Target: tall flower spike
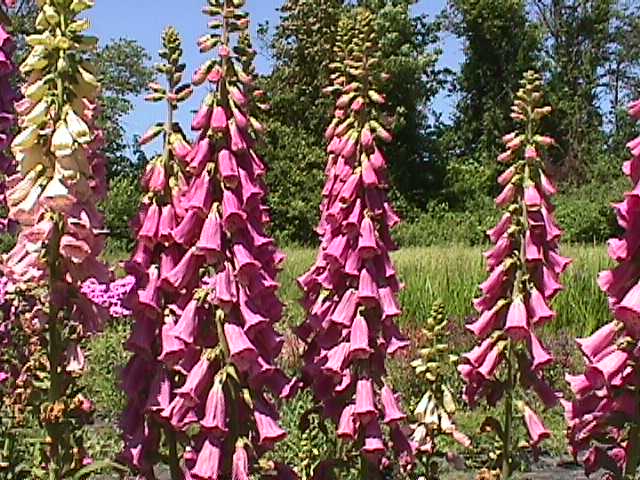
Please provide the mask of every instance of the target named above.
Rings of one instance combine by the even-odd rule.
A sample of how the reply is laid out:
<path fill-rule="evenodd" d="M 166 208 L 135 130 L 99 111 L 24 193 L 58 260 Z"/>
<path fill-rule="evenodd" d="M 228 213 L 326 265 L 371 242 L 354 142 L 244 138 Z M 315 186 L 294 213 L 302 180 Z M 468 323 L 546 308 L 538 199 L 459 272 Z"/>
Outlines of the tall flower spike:
<path fill-rule="evenodd" d="M 287 434 L 277 425 L 278 416 L 273 400 L 293 395 L 295 386 L 275 364 L 283 342 L 273 327 L 281 318 L 283 306 L 278 299 L 276 278 L 283 257 L 265 231 L 269 218 L 266 206 L 265 166 L 254 150 L 263 128 L 253 115 L 262 92 L 255 90 L 252 64 L 255 54 L 249 42 L 248 15 L 241 10 L 243 2 L 236 0 L 208 1 L 202 12 L 211 17 L 211 32 L 197 40 L 201 52 L 217 51 L 217 55 L 201 64 L 191 80 L 195 86 L 206 84 L 207 93 L 190 126 L 198 135 L 190 149 L 170 117 L 166 124 L 153 126 L 142 140 L 149 141 L 165 132 L 165 154 L 152 162 L 142 181 L 147 193 L 138 222 L 138 246 L 127 268 L 138 280 L 131 306 L 137 321 L 128 345 L 135 354 L 125 370 L 123 385 L 130 401 L 122 421 L 127 445 L 123 458 L 146 478 L 152 478 L 160 441 L 167 444 L 172 478 L 243 478 L 262 473 L 258 458 Z M 187 90 L 176 86 L 182 73 L 181 48 L 166 33 L 164 57 L 170 65 L 161 69 L 169 78 L 169 89 L 153 83 L 149 101 L 168 101 L 171 109 Z"/>
<path fill-rule="evenodd" d="M 536 329 L 554 318 L 555 314 L 550 307 L 550 302 L 562 288 L 558 280 L 571 261 L 558 253 L 558 244 L 561 234 L 553 217 L 553 206 L 551 202 L 555 189 L 545 170 L 542 154 L 545 147 L 556 143 L 550 138 L 539 134 L 540 121 L 551 112 L 551 108 L 542 106 L 541 78 L 533 72 L 526 72 L 516 96 L 510 117 L 523 128 L 502 137 L 507 150 L 498 157 L 499 162 L 511 164 L 498 180 L 503 188 L 495 203 L 505 211 L 497 226 L 487 233 L 495 246 L 485 253 L 489 272 L 489 278 L 480 285 L 482 296 L 473 302 L 480 317 L 466 327 L 478 338 L 479 345 L 470 352 L 463 355 L 459 370 L 466 384 L 464 399 L 473 407 L 484 397 L 491 406 L 503 400 L 504 405 L 504 422 L 501 426 L 503 478 L 509 478 L 513 471 L 515 457 L 514 418 L 519 410 L 526 427 L 531 426 L 537 418 L 529 406 L 514 402 L 515 389 L 520 385 L 526 390 L 533 389 L 547 408 L 558 403 L 558 396 L 547 383 L 543 372 L 552 359 L 536 335 Z M 529 446 L 534 449 L 545 436 L 529 427 L 530 437 Z"/>
<path fill-rule="evenodd" d="M 12 78 L 15 74 L 16 70 L 12 57 L 15 50 L 15 41 L 7 30 L 8 26 L 0 24 L 0 206 L 7 208 L 6 191 L 6 180 L 15 173 L 15 162 L 9 151 L 9 147 L 13 138 L 12 130 L 15 125 L 15 117 L 14 102 L 19 98 L 11 83 Z M 0 219 L 0 231 L 7 231 L 12 222 L 7 217 Z M 5 0 L 4 4 L 8 7 L 13 6 L 13 2 Z M 4 17 L 5 12 L 0 10 Z"/>
<path fill-rule="evenodd" d="M 19 224 L 20 231 L 15 248 L 3 258 L 3 270 L 8 282 L 14 285 L 9 299 L 22 317 L 16 319 L 16 325 L 29 337 L 34 359 L 45 357 L 38 367 L 46 372 L 29 370 L 38 362 L 30 362 L 21 373 L 22 377 L 34 375 L 47 381 L 37 383 L 29 393 L 20 398 L 26 403 L 46 397 L 48 403 L 32 405 L 40 413 L 39 420 L 48 437 L 42 441 L 43 461 L 52 478 L 66 478 L 76 475 L 90 460 L 83 447 L 80 429 L 88 419 L 87 400 L 78 396 L 76 382 L 84 367 L 84 356 L 79 346 L 86 337 L 100 329 L 108 316 L 108 309 L 93 302 L 82 286 L 89 278 L 102 283 L 109 281 L 109 270 L 98 260 L 104 245 L 104 221 L 95 206 L 106 194 L 105 158 L 98 152 L 103 143 L 103 134 L 95 125 L 99 86 L 85 54 L 95 48 L 98 39 L 83 34 L 89 27 L 89 22 L 78 17 L 94 2 L 63 2 L 41 1 L 35 27 L 37 32 L 26 39 L 30 51 L 19 70 L 28 79 L 21 89 L 24 99 L 16 103 L 19 130 L 11 144 L 17 163 L 17 173 L 8 179 L 7 201 L 10 218 Z"/>
<path fill-rule="evenodd" d="M 165 331 L 178 323 L 178 314 L 185 318 L 185 323 L 189 320 L 180 307 L 171 308 L 174 299 L 160 288 L 160 273 L 171 269 L 185 253 L 185 249 L 175 242 L 172 234 L 184 213 L 178 209 L 181 189 L 188 183 L 183 162 L 191 148 L 180 127 L 174 120 L 174 114 L 180 104 L 188 99 L 192 91 L 191 85 L 182 82 L 185 66 L 182 61 L 182 45 L 178 33 L 172 26 L 163 32 L 160 56 L 163 62 L 155 66 L 157 73 L 165 77 L 167 85 L 151 82 L 146 100 L 152 102 L 165 101 L 167 108 L 167 117 L 164 123 L 156 123 L 139 139 L 142 145 L 149 144 L 159 137 L 163 138 L 163 152 L 149 162 L 140 182 L 145 193 L 138 218 L 134 222 L 138 228 L 138 241 L 132 257 L 126 265 L 126 269 L 135 279 L 129 302 L 135 322 L 126 347 L 133 355 L 124 373 L 123 384 L 129 402 L 122 421 L 122 427 L 125 443 L 124 460 L 145 477 L 152 478 L 154 453 L 163 439 L 169 450 L 169 464 L 174 478 L 181 478 L 175 431 L 161 423 L 157 414 L 168 407 L 177 387 L 172 369 L 164 365 L 159 358 L 169 347 L 169 340 L 182 349 L 184 343 L 169 330 L 169 339 L 165 340 Z"/>
<path fill-rule="evenodd" d="M 419 357 L 412 362 L 412 366 L 425 387 L 425 391 L 414 412 L 415 424 L 411 426 L 413 430 L 412 441 L 417 445 L 417 456 L 426 469 L 426 479 L 438 478 L 438 472 L 434 470 L 434 460 L 439 453 L 438 437 L 449 436 L 466 448 L 470 447 L 471 443 L 470 439 L 457 429 L 453 418 L 457 409 L 450 383 L 447 379 L 446 370 L 447 365 L 457 362 L 458 358 L 452 354 L 446 338 L 448 322 L 444 305 L 439 301 L 434 304 L 425 327 L 419 337 L 425 339 L 425 343 L 419 351 Z M 449 453 L 446 457 L 452 460 L 456 458 L 454 453 Z"/>
<path fill-rule="evenodd" d="M 563 402 L 568 428 L 568 437 L 572 452 L 577 457 L 586 452 L 583 461 L 587 475 L 602 469 L 609 471 L 614 478 L 635 478 L 640 460 L 640 370 L 640 352 L 638 345 L 640 338 L 640 299 L 638 295 L 640 276 L 638 243 L 640 222 L 640 198 L 638 184 L 640 180 L 640 137 L 627 143 L 633 157 L 624 163 L 623 171 L 631 181 L 633 188 L 625 194 L 623 201 L 613 205 L 620 225 L 625 232 L 622 237 L 609 240 L 609 255 L 618 264 L 614 269 L 600 273 L 598 280 L 601 289 L 607 294 L 614 321 L 600 328 L 589 337 L 576 340 L 585 360 L 586 368 L 583 374 L 566 376 L 575 397 L 572 402 Z M 635 120 L 640 119 L 639 101 L 630 104 L 629 113 Z"/>
<path fill-rule="evenodd" d="M 298 335 L 306 344 L 304 379 L 324 408 L 324 415 L 339 424 L 340 437 L 351 439 L 362 454 L 362 474 L 365 479 L 378 474 L 387 463 L 383 457 L 391 453 L 387 442 L 383 443 L 381 424 L 386 422 L 396 452 L 405 466 L 413 462 L 413 452 L 403 427 L 404 415 L 386 378 L 385 360 L 408 345 L 394 322 L 400 314 L 396 296 L 400 288 L 389 254 L 395 247 L 390 237 L 390 229 L 396 225 L 397 218 L 387 198 L 387 172 L 381 144 L 391 136 L 382 124 L 385 99 L 379 91 L 385 77 L 378 69 L 380 62 L 377 50 L 378 38 L 372 12 L 359 8 L 341 22 L 336 56 L 339 60 L 332 64 L 334 84 L 325 90 L 337 97 L 333 119 L 326 133 L 329 155 L 318 231 L 322 243 L 315 265 L 297 281 L 304 292 L 303 304 L 307 311 L 306 321 L 298 328 Z"/>

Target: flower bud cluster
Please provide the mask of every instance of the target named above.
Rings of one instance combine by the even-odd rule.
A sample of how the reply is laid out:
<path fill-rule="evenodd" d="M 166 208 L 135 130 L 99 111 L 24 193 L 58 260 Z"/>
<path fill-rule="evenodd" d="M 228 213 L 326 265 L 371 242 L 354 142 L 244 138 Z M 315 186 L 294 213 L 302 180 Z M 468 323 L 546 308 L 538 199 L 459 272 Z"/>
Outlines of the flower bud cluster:
<path fill-rule="evenodd" d="M 412 440 L 416 445 L 418 454 L 424 457 L 424 462 L 427 468 L 431 468 L 432 460 L 439 453 L 438 437 L 449 436 L 466 448 L 470 447 L 471 443 L 470 439 L 457 429 L 453 418 L 457 410 L 456 402 L 447 377 L 448 367 L 458 361 L 458 357 L 451 353 L 451 348 L 446 337 L 449 324 L 445 309 L 444 304 L 438 301 L 433 306 L 432 311 L 420 335 L 426 342 L 419 351 L 419 357 L 411 363 L 416 375 L 425 387 L 425 391 L 414 412 L 415 422 L 412 426 L 413 431 Z"/>

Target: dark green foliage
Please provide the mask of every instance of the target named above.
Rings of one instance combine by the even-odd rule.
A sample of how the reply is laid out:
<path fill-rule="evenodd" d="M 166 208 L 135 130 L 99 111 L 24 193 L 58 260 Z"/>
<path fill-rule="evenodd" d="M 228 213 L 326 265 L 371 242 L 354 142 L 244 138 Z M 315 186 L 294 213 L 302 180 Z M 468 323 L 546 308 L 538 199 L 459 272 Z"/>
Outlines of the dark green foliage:
<path fill-rule="evenodd" d="M 272 122 L 268 134 L 264 153 L 270 164 L 267 179 L 270 191 L 268 199 L 273 220 L 272 227 L 280 243 L 288 243 L 313 244 L 316 240 L 314 230 L 319 217 L 319 207 L 324 176 L 325 151 L 313 143 L 313 138 L 308 134 L 292 127 Z"/>
<path fill-rule="evenodd" d="M 121 175 L 110 181 L 109 193 L 108 197 L 102 204 L 102 211 L 104 212 L 106 225 L 109 232 L 109 240 L 111 248 L 115 247 L 121 250 L 129 250 L 133 245 L 129 223 L 135 216 L 138 211 L 140 196 L 141 195 L 137 178 L 132 176 Z"/>
<path fill-rule="evenodd" d="M 459 98 L 451 127 L 443 138 L 447 165 L 444 194 L 447 202 L 455 208 L 471 208 L 468 202 L 482 195 L 490 195 L 494 189 L 496 169 L 495 158 L 501 151 L 500 137 L 511 129 L 512 123 L 509 117 L 513 94 L 523 73 L 538 66 L 538 50 L 541 40 L 538 29 L 528 21 L 526 0 L 450 0 L 446 17 L 449 30 L 462 40 L 465 57 L 454 83 L 454 89 Z"/>
<path fill-rule="evenodd" d="M 548 79 L 546 89 L 549 101 L 555 111 L 551 118 L 551 128 L 560 145 L 555 158 L 557 163 L 561 165 L 563 176 L 580 183 L 584 182 L 591 166 L 605 146 L 605 137 L 603 128 L 603 113 L 599 105 L 602 100 L 600 88 L 609 45 L 612 38 L 611 23 L 615 12 L 616 0 L 532 0 L 536 18 L 543 29 L 546 41 L 544 55 Z"/>

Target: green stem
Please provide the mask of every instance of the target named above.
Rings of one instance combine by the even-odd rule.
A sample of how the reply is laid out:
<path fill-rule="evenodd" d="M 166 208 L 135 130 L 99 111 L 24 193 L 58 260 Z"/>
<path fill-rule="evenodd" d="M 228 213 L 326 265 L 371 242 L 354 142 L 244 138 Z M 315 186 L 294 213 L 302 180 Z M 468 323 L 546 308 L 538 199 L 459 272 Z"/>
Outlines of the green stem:
<path fill-rule="evenodd" d="M 503 455 L 502 478 L 506 479 L 510 478 L 512 471 L 512 453 L 511 449 L 512 437 L 513 411 L 513 372 L 512 341 L 509 340 L 508 348 L 507 367 L 508 370 L 507 375 L 508 376 L 505 395 L 504 423 L 503 442 Z"/>
<path fill-rule="evenodd" d="M 635 424 L 630 428 L 628 441 L 630 446 L 628 447 L 629 455 L 625 471 L 625 479 L 630 480 L 634 480 L 640 463 L 640 424 Z"/>
<path fill-rule="evenodd" d="M 61 236 L 60 225 L 57 218 L 53 220 L 54 226 L 51 240 L 48 246 L 48 263 L 49 275 L 48 290 L 49 300 L 48 337 L 48 354 L 50 381 L 49 385 L 48 398 L 50 405 L 54 406 L 61 398 L 64 388 L 60 361 L 62 353 L 63 342 L 61 328 L 59 321 L 60 309 L 51 300 L 53 294 L 56 290 L 56 284 L 59 279 L 59 249 Z M 59 480 L 63 478 L 63 468 L 61 454 L 63 440 L 60 425 L 47 422 L 46 429 L 50 440 L 49 451 L 49 479 L 54 480 Z"/>
<path fill-rule="evenodd" d="M 178 454 L 177 441 L 175 432 L 170 428 L 166 426 L 165 433 L 169 450 L 169 465 L 171 477 L 172 480 L 183 480 L 182 472 L 180 468 Z"/>

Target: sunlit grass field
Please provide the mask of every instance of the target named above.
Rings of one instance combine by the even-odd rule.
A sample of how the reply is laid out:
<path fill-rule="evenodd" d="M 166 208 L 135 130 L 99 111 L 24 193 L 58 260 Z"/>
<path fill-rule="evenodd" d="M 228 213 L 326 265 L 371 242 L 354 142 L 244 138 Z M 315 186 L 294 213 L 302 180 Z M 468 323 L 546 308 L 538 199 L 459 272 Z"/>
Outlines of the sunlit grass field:
<path fill-rule="evenodd" d="M 421 322 L 428 314 L 434 301 L 438 299 L 444 302 L 448 313 L 454 321 L 462 321 L 473 313 L 472 300 L 477 294 L 477 287 L 487 276 L 481 248 L 450 246 L 448 247 L 406 248 L 392 254 L 401 280 L 405 285 L 400 298 L 404 313 L 400 321 L 402 325 L 410 329 L 420 327 Z M 567 288 L 558 295 L 554 305 L 559 317 L 548 327 L 551 332 L 562 331 L 566 333 L 580 335 L 589 333 L 608 319 L 609 315 L 606 298 L 596 284 L 597 273 L 611 266 L 604 246 L 576 246 L 565 248 L 562 253 L 575 260 L 561 281 Z M 287 253 L 287 262 L 281 276 L 281 297 L 288 304 L 287 319 L 288 324 L 296 324 L 301 320 L 302 310 L 296 305 L 300 294 L 294 280 L 314 263 L 315 249 L 289 249 Z"/>

